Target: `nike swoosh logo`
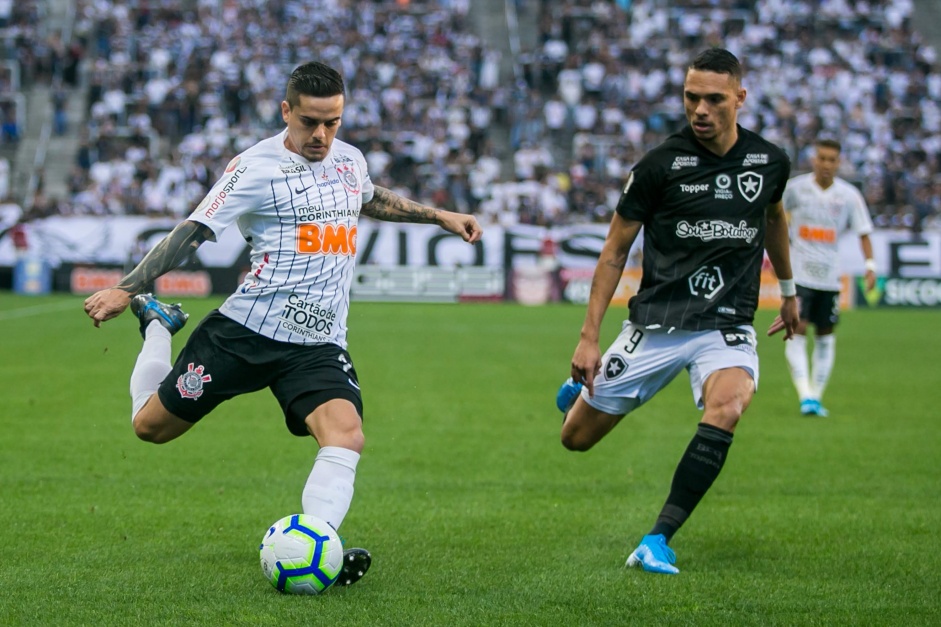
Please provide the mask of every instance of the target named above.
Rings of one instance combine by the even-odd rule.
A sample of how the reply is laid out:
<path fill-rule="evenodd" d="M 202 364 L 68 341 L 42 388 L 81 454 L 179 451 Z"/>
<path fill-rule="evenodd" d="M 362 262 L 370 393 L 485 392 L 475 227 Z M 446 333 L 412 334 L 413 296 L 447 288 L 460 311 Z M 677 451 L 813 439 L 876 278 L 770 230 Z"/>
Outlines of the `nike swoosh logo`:
<path fill-rule="evenodd" d="M 315 185 L 313 184 L 312 184 L 305 187 L 299 188 L 295 188 L 295 190 L 294 190 L 296 194 L 301 194 L 305 192 L 309 189 Z"/>
<path fill-rule="evenodd" d="M 348 378 L 348 382 L 354 387 L 358 390 L 361 390 L 360 386 L 352 380 L 353 379 Z"/>

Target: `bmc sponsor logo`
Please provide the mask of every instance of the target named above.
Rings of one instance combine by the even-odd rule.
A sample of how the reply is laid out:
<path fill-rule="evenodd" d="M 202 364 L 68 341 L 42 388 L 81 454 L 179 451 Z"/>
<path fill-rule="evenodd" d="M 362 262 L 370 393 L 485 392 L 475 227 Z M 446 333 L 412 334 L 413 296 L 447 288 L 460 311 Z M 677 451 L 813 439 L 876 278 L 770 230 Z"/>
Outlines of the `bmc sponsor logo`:
<path fill-rule="evenodd" d="M 185 271 L 173 271 L 158 278 L 155 283 L 156 292 L 162 296 L 182 297 L 186 296 L 197 297 L 205 297 L 210 295 L 212 291 L 212 284 L 209 274 L 204 271 L 189 272 Z"/>
<path fill-rule="evenodd" d="M 708 191 L 710 187 L 709 184 L 697 184 L 693 185 L 681 184 L 680 187 L 681 192 L 692 194 L 695 194 Z"/>
<path fill-rule="evenodd" d="M 88 294 L 113 287 L 120 282 L 125 273 L 120 270 L 109 270 L 78 266 L 71 271 L 70 278 L 70 291 L 74 294 Z"/>
<path fill-rule="evenodd" d="M 835 244 L 837 241 L 837 231 L 832 228 L 803 225 L 798 228 L 798 237 L 803 240 L 816 243 Z"/>
<path fill-rule="evenodd" d="M 296 252 L 300 254 L 319 254 L 341 256 L 355 256 L 356 250 L 357 226 L 348 227 L 344 224 L 302 224 L 296 228 Z"/>

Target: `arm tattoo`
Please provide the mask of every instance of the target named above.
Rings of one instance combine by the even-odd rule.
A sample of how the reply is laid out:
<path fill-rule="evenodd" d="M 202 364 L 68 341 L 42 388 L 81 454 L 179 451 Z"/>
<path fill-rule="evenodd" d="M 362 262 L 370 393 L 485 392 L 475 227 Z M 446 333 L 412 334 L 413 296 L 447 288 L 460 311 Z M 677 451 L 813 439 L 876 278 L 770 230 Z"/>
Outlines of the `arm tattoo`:
<path fill-rule="evenodd" d="M 362 205 L 362 214 L 382 221 L 399 222 L 424 223 L 433 224 L 437 223 L 437 210 L 431 207 L 410 200 L 396 194 L 385 188 L 376 186 L 374 192 L 373 198 Z"/>
<path fill-rule="evenodd" d="M 204 242 L 212 236 L 212 231 L 205 225 L 188 220 L 181 223 L 152 249 L 142 260 L 116 287 L 133 295 L 141 292 L 145 286 L 164 274 L 179 266 Z"/>

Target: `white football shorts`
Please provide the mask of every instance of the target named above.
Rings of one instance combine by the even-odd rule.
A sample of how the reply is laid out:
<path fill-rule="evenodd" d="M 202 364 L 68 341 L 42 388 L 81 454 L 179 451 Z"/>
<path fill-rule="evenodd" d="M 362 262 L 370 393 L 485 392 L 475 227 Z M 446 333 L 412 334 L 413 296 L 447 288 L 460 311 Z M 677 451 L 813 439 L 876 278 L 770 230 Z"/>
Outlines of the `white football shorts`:
<path fill-rule="evenodd" d="M 735 367 L 742 368 L 750 374 L 757 390 L 759 371 L 756 334 L 753 327 L 745 325 L 721 330 L 691 331 L 680 330 L 650 329 L 625 321 L 621 332 L 603 357 L 601 371 L 594 381 L 594 396 L 589 396 L 586 388 L 582 388 L 581 397 L 595 409 L 613 415 L 627 414 L 646 402 L 673 380 L 684 368 L 688 370 L 694 400 L 698 408 L 703 409 L 702 387 L 708 377 L 718 370 Z"/>

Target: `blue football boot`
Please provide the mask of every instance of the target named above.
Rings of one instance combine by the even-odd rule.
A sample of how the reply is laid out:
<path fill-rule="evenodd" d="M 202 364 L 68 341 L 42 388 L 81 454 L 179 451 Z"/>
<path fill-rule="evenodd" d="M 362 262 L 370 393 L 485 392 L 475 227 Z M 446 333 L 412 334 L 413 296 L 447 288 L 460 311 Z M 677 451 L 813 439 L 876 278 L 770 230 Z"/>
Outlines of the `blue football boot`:
<path fill-rule="evenodd" d="M 562 384 L 557 393 L 556 404 L 559 410 L 564 413 L 568 412 L 575 402 L 583 387 L 583 384 L 577 383 L 570 377 Z"/>
<path fill-rule="evenodd" d="M 641 566 L 645 571 L 663 574 L 678 574 L 679 570 L 674 566 L 675 560 L 675 554 L 667 545 L 665 536 L 661 534 L 644 536 L 640 544 L 629 557 L 626 563 L 627 567 Z"/>
<path fill-rule="evenodd" d="M 156 320 L 173 335 L 185 326 L 189 315 L 182 311 L 180 304 L 169 305 L 156 300 L 152 294 L 140 294 L 132 298 L 130 305 L 131 310 L 138 318 L 140 322 L 140 332 L 142 337 L 146 337 L 146 328 L 152 321 Z"/>

